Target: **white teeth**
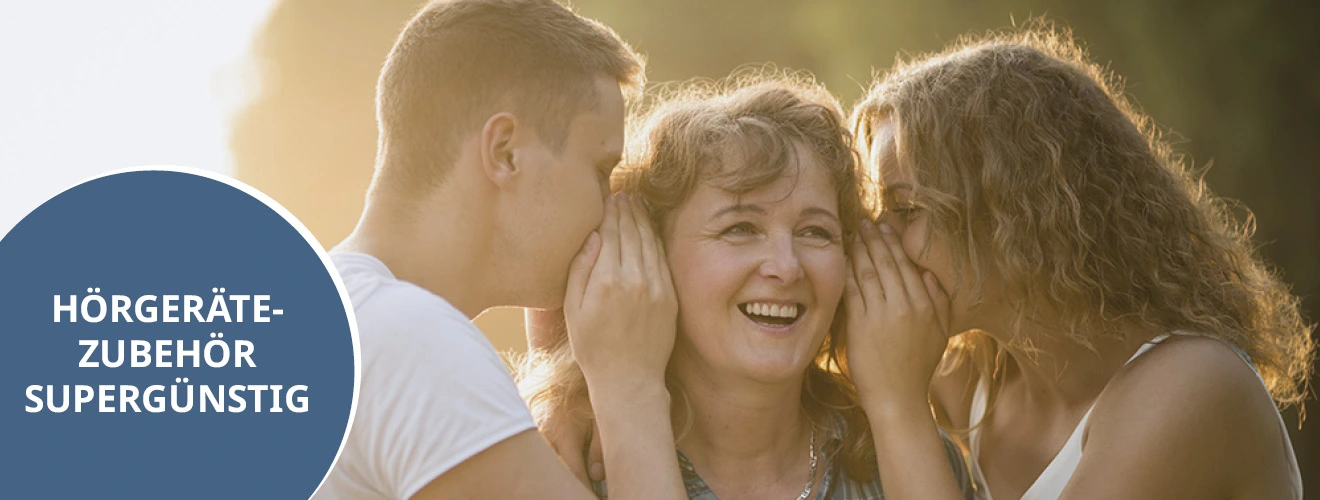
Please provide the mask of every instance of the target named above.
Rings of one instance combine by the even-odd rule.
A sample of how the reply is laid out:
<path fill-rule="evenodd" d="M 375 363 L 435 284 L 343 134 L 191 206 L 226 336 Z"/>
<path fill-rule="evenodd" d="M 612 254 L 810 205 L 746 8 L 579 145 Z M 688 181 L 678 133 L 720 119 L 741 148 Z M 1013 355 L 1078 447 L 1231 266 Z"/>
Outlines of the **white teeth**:
<path fill-rule="evenodd" d="M 783 305 L 759 303 L 749 303 L 746 307 L 747 313 L 752 315 L 787 318 L 793 318 L 797 316 L 798 309 L 796 304 L 787 305 Z"/>

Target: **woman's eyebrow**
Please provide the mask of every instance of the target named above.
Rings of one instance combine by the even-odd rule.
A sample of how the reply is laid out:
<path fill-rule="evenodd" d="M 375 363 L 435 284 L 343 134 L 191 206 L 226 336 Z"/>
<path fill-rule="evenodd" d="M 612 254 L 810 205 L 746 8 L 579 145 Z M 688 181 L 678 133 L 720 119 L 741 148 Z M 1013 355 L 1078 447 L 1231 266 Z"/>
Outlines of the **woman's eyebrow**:
<path fill-rule="evenodd" d="M 819 207 L 807 207 L 800 213 L 804 217 L 812 215 L 823 215 L 837 222 L 839 220 L 837 215 L 833 212 L 827 209 Z"/>
<path fill-rule="evenodd" d="M 713 214 L 709 219 L 715 219 L 731 213 L 753 213 L 763 215 L 767 212 L 763 208 L 757 205 L 745 204 L 739 203 L 722 208 Z"/>

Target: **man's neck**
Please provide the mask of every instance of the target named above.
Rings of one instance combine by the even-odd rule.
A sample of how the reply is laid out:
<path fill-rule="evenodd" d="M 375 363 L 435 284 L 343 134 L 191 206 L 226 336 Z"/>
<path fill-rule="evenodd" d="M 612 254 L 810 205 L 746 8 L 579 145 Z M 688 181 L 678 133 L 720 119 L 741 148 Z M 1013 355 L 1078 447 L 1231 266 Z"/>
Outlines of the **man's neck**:
<path fill-rule="evenodd" d="M 474 318 L 486 309 L 498 305 L 497 288 L 498 281 L 493 274 L 499 271 L 492 261 L 491 241 L 488 226 L 471 216 L 473 211 L 464 209 L 464 197 L 438 193 L 414 206 L 406 208 L 378 201 L 368 200 L 361 219 L 352 234 L 333 250 L 365 253 L 380 259 L 397 279 L 415 284 L 443 298 L 469 318 Z"/>

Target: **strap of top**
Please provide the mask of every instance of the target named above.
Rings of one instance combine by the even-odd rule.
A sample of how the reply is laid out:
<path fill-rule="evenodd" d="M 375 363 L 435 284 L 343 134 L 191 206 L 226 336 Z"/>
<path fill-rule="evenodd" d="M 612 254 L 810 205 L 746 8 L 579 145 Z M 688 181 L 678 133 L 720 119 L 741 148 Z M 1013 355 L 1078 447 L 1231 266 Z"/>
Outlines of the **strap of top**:
<path fill-rule="evenodd" d="M 979 464 L 980 448 L 980 430 L 979 425 L 985 414 L 988 394 L 988 382 L 983 376 L 977 383 L 973 395 L 969 414 L 970 468 L 972 479 L 976 485 L 974 499 L 979 500 L 992 500 Z"/>
<path fill-rule="evenodd" d="M 1080 459 L 1082 439 L 1089 417 L 1094 408 L 1094 402 L 1074 429 L 1068 440 L 1047 466 L 1023 495 L 1023 500 L 1038 498 L 1050 498 L 1051 493 L 1057 496 L 1055 489 L 1061 490 L 1071 476 Z M 974 481 L 980 486 L 985 486 L 985 481 L 979 464 L 980 446 L 980 429 L 978 425 L 985 416 L 988 396 L 988 381 L 983 378 L 978 383 L 973 395 L 969 416 L 969 438 L 971 449 L 971 470 Z M 1158 336 L 1143 344 L 1124 364 L 1130 363 L 1170 337 L 1170 332 Z M 992 500 L 988 488 L 980 487 L 977 491 L 977 500 Z M 1235 348 L 1240 355 L 1245 356 L 1241 351 Z"/>

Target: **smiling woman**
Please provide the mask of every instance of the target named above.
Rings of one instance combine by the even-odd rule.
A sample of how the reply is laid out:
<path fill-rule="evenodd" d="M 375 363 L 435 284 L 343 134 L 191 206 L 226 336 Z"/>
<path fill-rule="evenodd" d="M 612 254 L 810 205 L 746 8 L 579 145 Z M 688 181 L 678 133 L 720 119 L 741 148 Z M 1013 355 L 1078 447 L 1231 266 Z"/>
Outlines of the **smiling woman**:
<path fill-rule="evenodd" d="M 689 496 L 694 499 L 737 498 L 881 499 L 870 431 L 849 378 L 838 318 L 846 268 L 844 244 L 853 235 L 864 212 L 851 139 L 834 96 L 803 75 L 746 73 L 718 83 L 689 83 L 657 98 L 634 123 L 627 159 L 616 180 L 618 189 L 641 200 L 665 245 L 679 303 L 678 334 L 668 373 L 679 453 Z M 565 342 L 543 352 L 533 352 L 522 366 L 522 388 L 543 430 L 556 440 L 557 430 L 585 400 L 585 389 Z M 966 478 L 959 452 L 949 443 L 948 458 L 959 477 Z M 581 449 L 568 436 L 560 450 Z"/>

